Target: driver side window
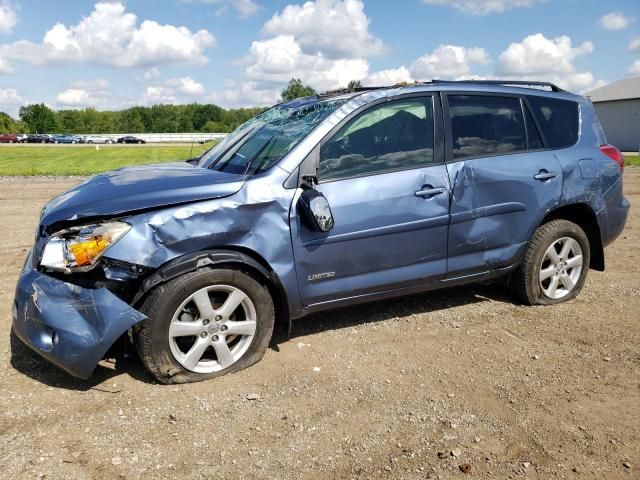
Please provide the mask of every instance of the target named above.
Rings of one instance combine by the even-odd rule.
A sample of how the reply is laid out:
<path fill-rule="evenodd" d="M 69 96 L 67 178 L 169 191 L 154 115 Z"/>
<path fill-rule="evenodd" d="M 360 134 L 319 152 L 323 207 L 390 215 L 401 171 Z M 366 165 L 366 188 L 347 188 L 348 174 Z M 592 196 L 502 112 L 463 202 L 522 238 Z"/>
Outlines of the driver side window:
<path fill-rule="evenodd" d="M 433 101 L 432 96 L 393 101 L 373 107 L 352 119 L 344 126 L 327 142 L 321 147 L 318 177 L 319 181 L 323 182 L 397 170 L 421 167 L 434 161 L 434 132 Z"/>

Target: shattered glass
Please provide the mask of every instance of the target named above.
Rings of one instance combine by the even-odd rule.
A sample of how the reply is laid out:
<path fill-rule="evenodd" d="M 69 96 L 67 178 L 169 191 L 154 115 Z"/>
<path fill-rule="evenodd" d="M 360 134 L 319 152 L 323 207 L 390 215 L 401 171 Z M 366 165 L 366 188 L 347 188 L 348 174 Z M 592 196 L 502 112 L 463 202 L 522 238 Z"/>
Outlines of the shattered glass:
<path fill-rule="evenodd" d="M 345 103 L 346 98 L 309 102 L 299 105 L 292 106 L 288 104 L 279 105 L 264 112 L 245 123 L 203 156 L 197 166 L 229 173 L 244 175 L 252 175 L 266 171 L 278 162 L 293 148 L 316 126 L 331 113 Z"/>

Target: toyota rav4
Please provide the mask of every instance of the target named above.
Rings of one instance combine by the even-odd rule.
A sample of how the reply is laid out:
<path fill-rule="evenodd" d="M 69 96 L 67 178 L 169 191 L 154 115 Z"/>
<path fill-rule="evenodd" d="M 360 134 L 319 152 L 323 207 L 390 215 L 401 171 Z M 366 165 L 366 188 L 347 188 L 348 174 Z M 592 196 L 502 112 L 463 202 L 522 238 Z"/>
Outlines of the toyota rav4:
<path fill-rule="evenodd" d="M 243 369 L 260 360 L 270 341 L 276 319 L 290 322 L 311 312 L 445 287 L 503 278 L 518 300 L 528 305 L 551 305 L 570 300 L 580 292 L 589 269 L 604 270 L 604 248 L 623 231 L 629 206 L 622 192 L 623 159 L 618 149 L 608 145 L 590 101 L 549 84 L 517 82 L 436 82 L 338 92 L 302 98 L 277 105 L 245 123 L 200 157 L 183 162 L 125 168 L 96 176 L 56 197 L 43 208 L 33 247 L 20 276 L 13 308 L 13 329 L 19 338 L 42 356 L 73 375 L 86 379 L 117 339 L 131 340 L 148 371 L 162 383 L 182 383 L 207 379 Z"/>

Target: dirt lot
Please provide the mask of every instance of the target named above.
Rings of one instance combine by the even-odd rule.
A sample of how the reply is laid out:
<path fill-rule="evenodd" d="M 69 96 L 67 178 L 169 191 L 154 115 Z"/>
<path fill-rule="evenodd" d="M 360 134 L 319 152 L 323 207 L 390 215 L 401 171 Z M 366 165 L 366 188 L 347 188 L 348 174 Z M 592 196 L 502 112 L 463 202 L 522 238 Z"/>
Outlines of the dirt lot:
<path fill-rule="evenodd" d="M 607 251 L 607 272 L 591 272 L 580 298 L 560 306 L 531 308 L 515 305 L 499 286 L 478 286 L 438 292 L 318 315 L 296 322 L 291 340 L 280 331 L 262 362 L 243 372 L 210 382 L 175 387 L 153 384 L 136 359 L 101 365 L 90 382 L 75 380 L 23 350 L 11 351 L 9 339 L 11 301 L 18 273 L 31 242 L 41 204 L 78 179 L 0 179 L 0 285 L 0 405 L 0 477 L 9 478 L 370 478 L 640 478 L 640 209 L 640 168 L 627 168 L 625 193 L 634 206 L 625 232 Z"/>

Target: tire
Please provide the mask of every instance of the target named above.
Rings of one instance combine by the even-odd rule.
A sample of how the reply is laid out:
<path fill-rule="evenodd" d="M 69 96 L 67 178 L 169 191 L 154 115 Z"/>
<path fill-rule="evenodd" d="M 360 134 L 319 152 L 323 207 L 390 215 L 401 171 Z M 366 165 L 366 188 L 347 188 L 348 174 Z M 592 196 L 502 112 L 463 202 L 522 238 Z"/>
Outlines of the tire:
<path fill-rule="evenodd" d="M 205 269 L 185 274 L 155 288 L 146 298 L 140 310 L 149 318 L 137 325 L 133 331 L 133 338 L 139 357 L 146 368 L 157 381 L 164 384 L 178 384 L 207 380 L 247 368 L 260 360 L 268 347 L 274 329 L 274 304 L 267 288 L 248 275 L 238 270 L 228 269 Z M 231 293 L 221 292 L 223 288 L 245 293 L 247 301 L 243 300 L 230 316 L 224 313 L 222 306 L 231 297 Z M 202 304 L 212 308 L 209 315 L 203 315 L 194 300 L 188 300 L 196 294 Z M 254 329 L 253 334 L 230 332 L 237 328 L 251 327 L 250 322 Z M 188 333 L 181 332 L 184 336 L 177 335 L 176 325 L 181 328 L 189 327 Z M 198 355 L 185 355 L 198 350 L 197 345 L 207 349 Z M 218 353 L 219 347 L 224 353 L 222 357 Z M 203 301 L 203 292 L 208 302 Z"/>
<path fill-rule="evenodd" d="M 539 227 L 535 232 L 528 246 L 522 263 L 512 275 L 509 282 L 513 294 L 523 303 L 527 305 L 551 305 L 561 303 L 572 299 L 578 295 L 584 284 L 588 272 L 590 261 L 590 246 L 588 238 L 580 226 L 567 220 L 554 220 Z M 556 288 L 552 287 L 555 281 Z"/>

